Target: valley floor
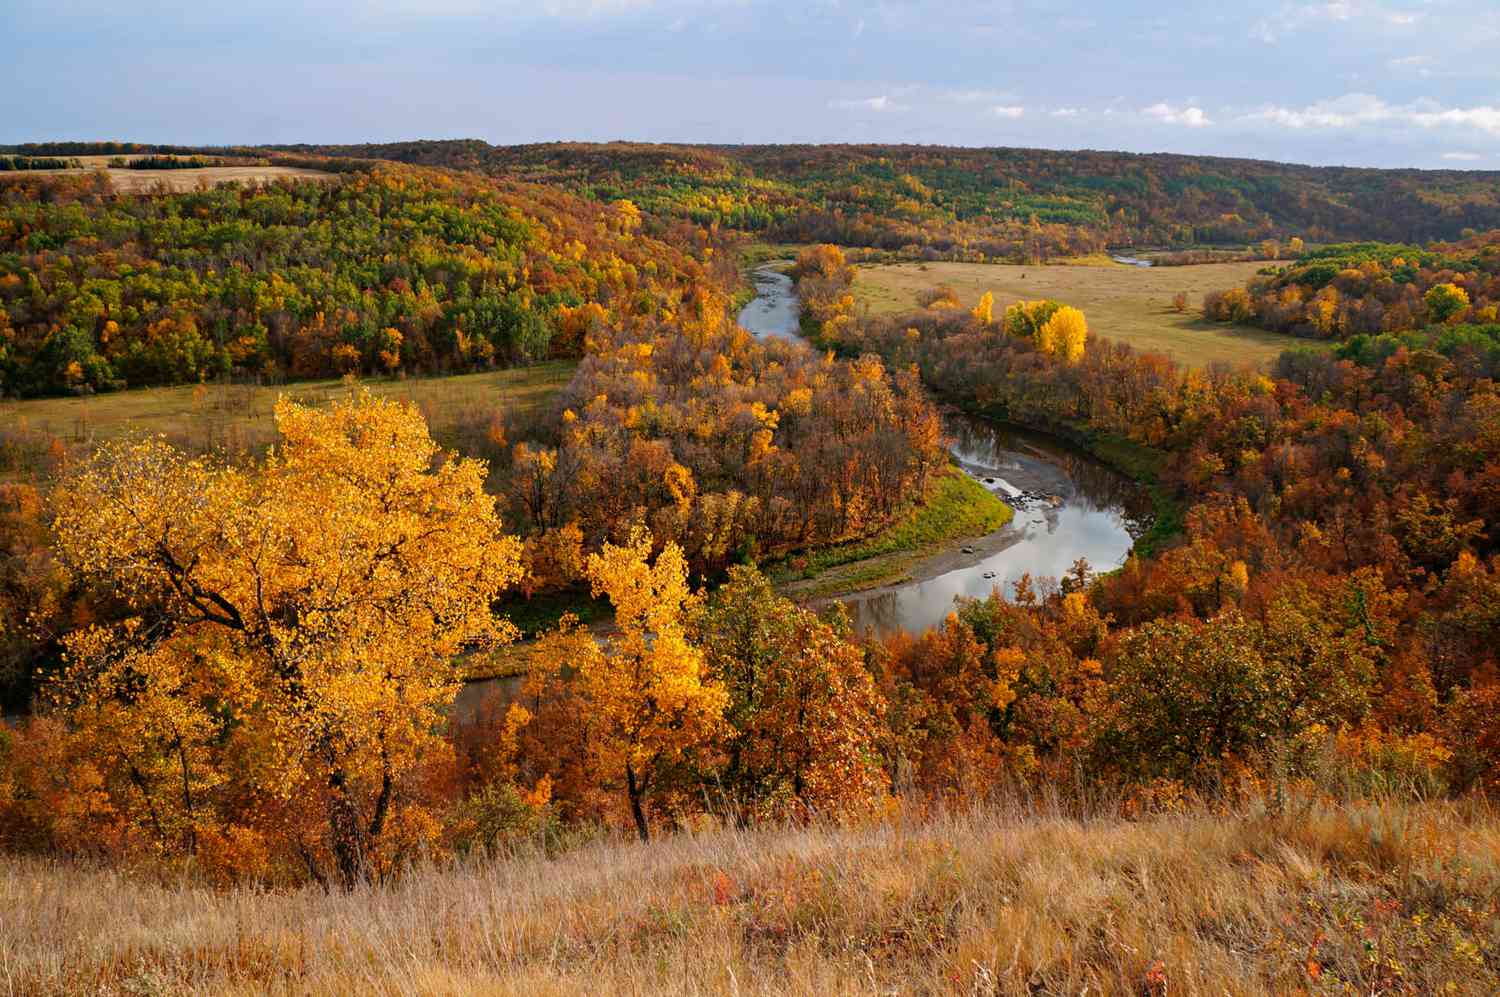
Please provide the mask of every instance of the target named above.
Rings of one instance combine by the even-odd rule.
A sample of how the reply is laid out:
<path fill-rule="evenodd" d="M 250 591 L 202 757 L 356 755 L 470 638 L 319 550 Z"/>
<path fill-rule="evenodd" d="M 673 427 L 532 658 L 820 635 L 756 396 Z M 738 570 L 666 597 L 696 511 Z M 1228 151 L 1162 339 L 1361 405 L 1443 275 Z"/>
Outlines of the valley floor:
<path fill-rule="evenodd" d="M 950 285 L 966 308 L 973 305 L 986 290 L 995 293 L 995 315 L 1015 301 L 1052 298 L 1082 309 L 1086 313 L 1092 334 L 1128 343 L 1140 350 L 1157 350 L 1190 367 L 1220 362 L 1268 366 L 1285 349 L 1318 345 L 1313 341 L 1253 328 L 1204 321 L 1200 310 L 1204 294 L 1243 286 L 1266 263 L 1226 263 L 1144 268 L 1120 265 L 1082 266 L 1042 266 L 937 262 L 860 265 L 854 288 L 856 302 L 874 314 L 905 311 L 917 307 L 917 295 L 940 285 Z M 1179 291 L 1188 294 L 1187 311 L 1175 312 L 1172 299 Z"/>
<path fill-rule="evenodd" d="M 418 868 L 396 882 L 346 895 L 311 889 L 282 894 L 240 887 L 226 892 L 47 862 L 0 857 L 0 991 L 15 994 L 110 993 L 714 994 L 803 993 L 1033 994 L 1500 993 L 1500 820 L 1491 812 L 1435 805 L 1289 808 L 1285 817 L 1256 812 L 1081 820 L 1035 804 L 997 807 L 965 815 L 891 821 L 870 827 L 684 833 L 647 845 L 601 840 L 555 858 L 517 856 L 456 868 Z"/>

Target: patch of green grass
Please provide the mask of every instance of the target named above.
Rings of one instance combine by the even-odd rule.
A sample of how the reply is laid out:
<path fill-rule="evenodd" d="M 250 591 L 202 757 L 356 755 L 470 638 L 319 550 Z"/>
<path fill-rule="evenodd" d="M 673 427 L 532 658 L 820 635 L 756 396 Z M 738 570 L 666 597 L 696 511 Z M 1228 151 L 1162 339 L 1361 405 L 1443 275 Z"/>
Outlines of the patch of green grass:
<path fill-rule="evenodd" d="M 528 598 L 519 598 L 502 606 L 499 612 L 518 628 L 524 640 L 535 638 L 556 627 L 564 615 L 571 614 L 584 624 L 591 624 L 609 619 L 613 614 L 608 599 L 591 597 L 587 589 L 539 595 Z"/>
<path fill-rule="evenodd" d="M 838 588 L 846 590 L 854 583 L 865 589 L 901 576 L 912 561 L 938 546 L 959 539 L 981 536 L 996 531 L 1011 521 L 1014 511 L 994 494 L 952 464 L 933 480 L 924 501 L 911 507 L 891 525 L 864 539 L 820 549 L 773 567 L 771 573 L 775 580 L 811 579 L 834 568 L 877 559 L 886 559 L 858 570 L 840 573 Z M 910 555 L 895 560 L 891 555 Z"/>
<path fill-rule="evenodd" d="M 758 241 L 752 241 L 743 244 L 739 249 L 741 266 L 747 269 L 769 262 L 782 260 L 793 261 L 803 245 L 794 243 L 774 243 Z"/>

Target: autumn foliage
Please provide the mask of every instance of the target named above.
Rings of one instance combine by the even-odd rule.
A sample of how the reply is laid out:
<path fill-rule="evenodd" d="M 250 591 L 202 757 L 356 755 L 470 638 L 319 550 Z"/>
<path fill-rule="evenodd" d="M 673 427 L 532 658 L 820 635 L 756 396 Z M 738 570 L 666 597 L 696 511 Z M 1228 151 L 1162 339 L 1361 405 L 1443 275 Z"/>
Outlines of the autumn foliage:
<path fill-rule="evenodd" d="M 352 879 L 390 857 L 391 840 L 431 821 L 410 797 L 410 778 L 441 745 L 432 730 L 457 688 L 456 655 L 511 636 L 489 604 L 519 577 L 519 543 L 501 533 L 480 463 L 439 453 L 415 411 L 364 396 L 319 412 L 284 403 L 276 411 L 282 443 L 262 464 L 248 469 L 217 466 L 151 439 L 105 446 L 55 490 L 57 545 L 66 569 L 83 578 L 108 579 L 123 605 L 119 618 L 76 628 L 66 639 L 66 668 L 48 691 L 62 723 L 56 750 L 73 759 L 71 742 L 87 746 L 87 760 L 74 759 L 95 787 L 86 826 L 73 829 L 84 841 L 192 854 L 208 841 L 305 865 L 313 875 Z"/>
<path fill-rule="evenodd" d="M 1426 280 L 1419 327 L 1283 356 L 1272 370 L 1188 369 L 1113 341 L 1060 301 L 966 307 L 941 288 L 910 315 L 870 318 L 852 308 L 855 271 L 836 246 L 809 246 L 793 266 L 819 350 L 756 339 L 732 322 L 711 237 L 677 232 L 625 200 L 582 208 L 539 233 L 499 187 L 396 169 L 353 174 L 323 196 L 350 207 L 433 208 L 466 250 L 415 240 L 409 260 L 428 260 L 427 286 L 386 281 L 397 299 L 447 288 L 429 326 L 371 312 L 368 337 L 319 339 L 336 365 L 400 371 L 435 330 L 521 329 L 535 318 L 583 358 L 549 419 L 488 422 L 475 443 L 494 463 L 441 450 L 414 408 L 358 392 L 324 410 L 282 400 L 273 449 L 235 461 L 134 437 L 76 456 L 26 445 L 35 480 L 0 490 L 0 604 L 8 688 L 40 691 L 32 716 L 0 739 L 0 841 L 6 848 L 194 868 L 215 880 L 356 882 L 393 873 L 413 859 L 564 842 L 608 828 L 641 837 L 707 825 L 869 821 L 1016 792 L 1116 798 L 1126 814 L 1299 798 L 1338 802 L 1378 795 L 1478 797 L 1500 789 L 1500 395 L 1500 338 L 1473 313 L 1489 299 L 1468 277 Z M 880 640 L 852 632 L 843 613 L 790 603 L 754 565 L 874 534 L 921 498 L 946 459 L 935 396 L 970 410 L 1066 437 L 1140 478 L 1157 516 L 1123 567 L 1099 576 L 1088 563 L 961 605 L 933 631 Z M 508 617 L 534 598 L 608 605 L 614 622 L 542 624 L 520 690 L 461 715 L 452 708 L 466 659 L 516 636 Z M 311 192 L 227 190 L 218 201 L 112 205 L 156 221 L 188 206 L 256 214 Z M 532 318 L 468 324 L 494 266 Z M 81 391 L 112 357 L 98 338 L 58 372 Z M 59 282 L 71 271 L 32 235 L 9 232 Z M 0 284 L 0 294 L 34 301 L 35 275 Z M 1343 322 L 1341 307 L 1313 294 L 1315 321 Z M 1250 290 L 1209 303 L 1259 314 Z M 461 258 L 474 264 L 467 292 L 451 279 Z M 514 222 L 517 243 L 485 243 Z M 133 339 L 134 324 L 94 330 Z"/>
<path fill-rule="evenodd" d="M 552 190 L 384 164 L 342 174 L 335 181 L 223 186 L 191 193 L 119 195 L 95 189 L 87 178 L 31 176 L 0 186 L 0 392 L 27 395 L 93 391 L 224 378 L 310 378 L 350 373 L 451 372 L 523 364 L 553 356 L 579 356 L 592 325 L 660 316 L 695 291 L 720 285 L 707 232 L 664 227 L 644 234 L 634 206 L 593 204 Z"/>

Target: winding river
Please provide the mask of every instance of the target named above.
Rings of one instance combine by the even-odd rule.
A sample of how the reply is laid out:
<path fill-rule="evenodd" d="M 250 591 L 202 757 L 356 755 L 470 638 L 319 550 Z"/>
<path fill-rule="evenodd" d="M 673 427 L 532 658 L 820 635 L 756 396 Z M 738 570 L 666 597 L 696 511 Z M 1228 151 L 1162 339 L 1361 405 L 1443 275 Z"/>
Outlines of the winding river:
<path fill-rule="evenodd" d="M 913 569 L 913 581 L 821 600 L 844 602 L 855 628 L 864 633 L 919 632 L 941 624 L 960 598 L 984 598 L 996 589 L 1008 597 L 1024 573 L 1038 582 L 1063 577 L 1080 557 L 1095 571 L 1111 570 L 1122 564 L 1136 538 L 1149 527 L 1150 501 L 1133 481 L 1053 438 L 1008 428 L 977 417 L 950 415 L 945 423 L 952 453 L 961 468 L 1015 508 L 1013 523 L 990 535 L 958 544 L 925 560 Z M 771 267 L 759 267 L 750 274 L 758 295 L 740 312 L 739 323 L 758 338 L 800 339 L 800 308 L 790 277 Z M 498 715 L 495 711 L 520 693 L 521 678 L 474 681 L 465 686 L 454 705 L 454 715 L 464 718 Z"/>

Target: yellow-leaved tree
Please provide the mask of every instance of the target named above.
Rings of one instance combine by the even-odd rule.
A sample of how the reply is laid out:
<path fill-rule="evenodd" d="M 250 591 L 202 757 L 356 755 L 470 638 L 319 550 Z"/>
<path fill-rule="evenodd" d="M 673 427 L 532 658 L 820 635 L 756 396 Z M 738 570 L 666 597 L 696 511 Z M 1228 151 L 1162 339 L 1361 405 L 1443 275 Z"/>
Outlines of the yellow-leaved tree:
<path fill-rule="evenodd" d="M 1087 322 L 1082 311 L 1070 306 L 1060 306 L 1047 320 L 1037 333 L 1037 341 L 1039 348 L 1046 353 L 1060 356 L 1069 363 L 1075 363 L 1082 359 L 1088 334 Z"/>
<path fill-rule="evenodd" d="M 455 661 L 460 652 L 509 640 L 515 631 L 491 613 L 492 600 L 521 577 L 519 542 L 502 532 L 493 499 L 484 492 L 485 464 L 439 451 L 416 409 L 365 393 L 320 410 L 278 400 L 274 415 L 281 442 L 261 463 L 238 468 L 184 455 L 159 438 L 107 444 L 55 489 L 57 543 L 62 560 L 79 578 L 112 585 L 127 608 L 121 619 L 78 629 L 65 638 L 67 666 L 51 692 L 75 732 L 95 745 L 106 787 L 126 829 L 168 852 L 195 852 L 204 836 L 237 842 L 243 851 L 289 854 L 319 880 L 333 875 L 346 887 L 371 870 L 393 817 L 424 818 L 403 813 L 403 778 L 440 740 L 437 733 L 459 684 Z"/>
<path fill-rule="evenodd" d="M 622 786 L 640 839 L 650 840 L 646 806 L 663 773 L 694 749 L 712 745 L 721 731 L 728 696 L 721 684 L 711 681 L 703 652 L 688 642 L 685 625 L 701 600 L 689 589 L 683 550 L 669 542 L 652 562 L 653 539 L 648 529 L 636 527 L 624 546 L 608 544 L 588 558 L 586 569 L 595 596 L 606 595 L 614 607 L 618 633 L 605 644 L 571 619 L 538 643 L 527 698 L 560 702 L 577 721 L 569 739 L 582 746 L 591 784 Z"/>
<path fill-rule="evenodd" d="M 971 313 L 981 326 L 988 327 L 993 323 L 993 317 L 994 297 L 992 292 L 986 290 Z"/>

